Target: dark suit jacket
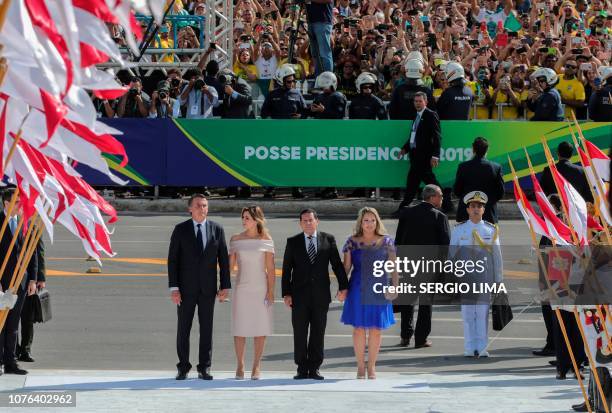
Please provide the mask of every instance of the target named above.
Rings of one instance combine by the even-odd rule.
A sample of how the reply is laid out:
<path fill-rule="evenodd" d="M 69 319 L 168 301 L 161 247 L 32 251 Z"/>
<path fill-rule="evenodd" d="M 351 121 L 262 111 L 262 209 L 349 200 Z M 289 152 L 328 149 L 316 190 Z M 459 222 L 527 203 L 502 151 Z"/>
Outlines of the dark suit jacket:
<path fill-rule="evenodd" d="M 197 243 L 193 220 L 191 219 L 177 225 L 172 233 L 168 256 L 169 287 L 178 287 L 182 295 L 193 295 L 204 294 L 213 295 L 217 293 L 217 273 L 220 275 L 219 289 L 231 289 L 228 252 L 223 227 L 207 219 L 205 224 L 206 230 L 206 247 L 203 253 Z"/>
<path fill-rule="evenodd" d="M 46 282 L 46 273 L 45 252 L 45 248 L 42 237 L 38 244 L 36 249 L 37 267 L 37 281 L 42 282 Z"/>
<path fill-rule="evenodd" d="M 224 91 L 218 96 L 221 101 L 220 108 L 222 118 L 245 119 L 252 118 L 251 103 L 252 103 L 251 88 L 244 79 L 237 78 L 232 87 L 237 94 L 235 98 L 225 95 Z"/>
<path fill-rule="evenodd" d="M 405 245 L 431 245 L 448 246 L 450 241 L 450 230 L 447 216 L 428 202 L 423 201 L 413 206 L 404 207 L 400 212 L 400 216 L 396 233 L 395 242 L 396 246 Z"/>
<path fill-rule="evenodd" d="M 20 234 L 10 255 L 4 272 L 0 282 L 4 291 L 9 287 L 17 262 L 19 254 L 22 248 L 24 239 L 23 234 Z M 37 281 L 37 255 L 33 254 L 21 283 L 21 287 L 25 289 L 29 281 Z M 0 242 L 0 266 L 8 253 L 9 246 L 13 236 L 9 227 L 8 224 Z M 0 211 L 0 225 L 3 223 L 6 217 L 3 211 Z"/>
<path fill-rule="evenodd" d="M 340 257 L 334 236 L 323 232 L 317 232 L 317 254 L 314 264 L 311 263 L 307 253 L 304 234 L 300 233 L 288 239 L 283 260 L 282 281 L 282 296 L 291 296 L 294 303 L 311 297 L 316 303 L 327 304 L 331 301 L 329 267 L 330 262 L 339 284 L 339 290 L 344 290 L 348 288 L 348 279 Z"/>
<path fill-rule="evenodd" d="M 584 170 L 581 166 L 572 164 L 569 160 L 561 159 L 556 164 L 557 169 L 562 176 L 572 185 L 585 200 L 587 202 L 593 202 L 593 198 L 589 186 Z M 547 196 L 557 192 L 549 167 L 547 166 L 543 171 L 540 180 L 540 185 Z"/>
<path fill-rule="evenodd" d="M 464 221 L 468 219 L 468 216 L 465 203 L 463 201 L 463 197 L 471 191 L 482 191 L 487 195 L 488 199 L 485 209 L 483 219 L 492 223 L 497 223 L 498 221 L 496 210 L 496 203 L 504 196 L 504 183 L 501 165 L 486 159 L 475 158 L 461 163 L 457 169 L 454 187 L 454 192 L 459 198 L 456 221 Z"/>
<path fill-rule="evenodd" d="M 410 155 L 410 160 L 429 163 L 431 157 L 440 157 L 441 133 L 440 122 L 437 113 L 426 107 L 417 128 L 415 138 L 416 147 L 414 150 L 410 149 L 410 141 L 411 129 L 408 134 L 408 139 L 402 148 Z"/>

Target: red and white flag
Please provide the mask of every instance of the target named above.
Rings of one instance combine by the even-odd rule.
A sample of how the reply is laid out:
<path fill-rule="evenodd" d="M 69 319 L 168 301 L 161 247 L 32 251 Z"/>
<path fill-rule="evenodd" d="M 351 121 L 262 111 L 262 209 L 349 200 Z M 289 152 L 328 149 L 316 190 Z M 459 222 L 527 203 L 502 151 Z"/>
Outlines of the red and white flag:
<path fill-rule="evenodd" d="M 545 222 L 535 211 L 528 200 L 519 184 L 516 178 L 513 183 L 514 185 L 514 194 L 517 205 L 524 219 L 533 229 L 534 233 L 550 238 L 551 236 Z"/>
<path fill-rule="evenodd" d="M 572 237 L 570 228 L 557 216 L 557 213 L 545 194 L 536 178 L 534 173 L 531 173 L 531 177 L 535 198 L 536 196 L 536 201 L 541 211 L 551 240 L 555 240 L 558 245 L 568 245 L 572 243 Z"/>
<path fill-rule="evenodd" d="M 599 174 L 597 174 L 588 158 L 587 154 L 579 147 L 578 150 L 581 160 L 588 182 L 597 198 L 594 202 L 597 202 L 598 208 L 603 219 L 605 219 L 608 225 L 612 225 L 612 220 L 607 203 L 607 196 L 605 192 L 606 184 L 603 180 L 599 178 Z M 593 158 L 593 163 L 595 163 L 595 159 Z"/>
<path fill-rule="evenodd" d="M 559 173 L 555 165 L 551 163 L 549 166 L 553 178 L 559 190 L 559 195 L 567 208 L 567 218 L 569 223 L 577 235 L 579 244 L 581 245 L 588 245 L 587 207 L 585 201 L 572 185 Z"/>
<path fill-rule="evenodd" d="M 610 158 L 594 144 L 584 138 L 584 142 L 589 155 L 593 162 L 593 165 L 596 171 L 599 178 L 607 182 L 611 181 L 610 180 Z"/>

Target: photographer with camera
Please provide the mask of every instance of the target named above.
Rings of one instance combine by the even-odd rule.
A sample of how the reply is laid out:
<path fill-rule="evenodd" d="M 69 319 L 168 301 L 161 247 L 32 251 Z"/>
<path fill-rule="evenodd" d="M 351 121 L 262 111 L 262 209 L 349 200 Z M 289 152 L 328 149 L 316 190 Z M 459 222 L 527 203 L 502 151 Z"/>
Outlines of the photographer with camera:
<path fill-rule="evenodd" d="M 517 65 L 510 70 L 510 74 L 505 74 L 500 78 L 492 96 L 493 110 L 493 119 L 498 119 L 498 103 L 506 103 L 508 106 L 503 108 L 502 115 L 502 120 L 516 120 L 523 116 L 525 104 L 528 94 L 523 76 L 527 68 L 523 65 Z"/>
<path fill-rule="evenodd" d="M 218 98 L 218 94 L 215 88 L 206 84 L 202 73 L 200 69 L 192 69 L 185 74 L 190 79 L 188 84 L 184 87 L 180 97 L 181 106 L 186 106 L 186 118 L 191 119 L 199 119 L 212 118 L 213 114 L 213 108 L 218 107 L 220 103 Z"/>
<path fill-rule="evenodd" d="M 117 110 L 117 116 L 121 118 L 144 118 L 149 116 L 150 97 L 146 93 L 142 91 L 142 83 L 139 77 L 132 77 L 129 86 L 129 91 L 120 98 Z"/>
<path fill-rule="evenodd" d="M 171 118 L 180 116 L 178 105 L 176 115 L 173 111 L 176 100 L 170 97 L 170 82 L 163 80 L 158 83 L 157 88 L 152 94 L 152 100 L 149 112 L 149 118 Z"/>
<path fill-rule="evenodd" d="M 224 69 L 218 76 L 218 80 L 223 87 L 223 103 L 218 107 L 222 118 L 227 119 L 240 119 L 253 118 L 251 107 L 252 101 L 251 92 L 251 88 L 246 81 L 238 77 L 228 69 Z"/>
<path fill-rule="evenodd" d="M 492 97 L 494 90 L 491 85 L 490 76 L 491 76 L 490 71 L 487 66 L 480 66 L 476 73 L 476 82 L 471 82 L 471 88 L 474 95 L 474 102 L 477 106 L 476 111 L 476 115 L 474 119 L 479 120 L 486 119 L 490 119 L 492 99 Z"/>

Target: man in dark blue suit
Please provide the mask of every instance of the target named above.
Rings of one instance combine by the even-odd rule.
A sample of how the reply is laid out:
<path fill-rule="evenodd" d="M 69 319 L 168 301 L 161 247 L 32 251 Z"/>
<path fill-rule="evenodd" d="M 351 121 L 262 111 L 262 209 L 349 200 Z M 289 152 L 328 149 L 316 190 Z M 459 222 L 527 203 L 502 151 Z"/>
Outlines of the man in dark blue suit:
<path fill-rule="evenodd" d="M 172 234 L 168 256 L 168 266 L 169 284 L 172 302 L 177 305 L 178 321 L 177 337 L 178 369 L 177 380 L 185 380 L 191 367 L 189 360 L 189 338 L 196 306 L 198 310 L 198 318 L 200 326 L 200 336 L 198 373 L 199 379 L 212 380 L 210 370 L 212 354 L 212 338 L 215 297 L 221 302 L 225 300 L 231 287 L 230 278 L 229 258 L 223 227 L 207 219 L 208 209 L 208 201 L 203 194 L 193 194 L 189 201 L 190 219 L 176 226 Z"/>
<path fill-rule="evenodd" d="M 0 334 L 0 362 L 4 366 L 0 368 L 0 373 L 24 375 L 29 372 L 20 368 L 16 359 L 16 351 L 18 336 L 18 330 L 21 313 L 26 295 L 32 295 L 36 290 L 37 262 L 35 253 L 29 263 L 21 283 L 17 286 L 17 290 L 13 293 L 17 294 L 17 301 L 9 312 L 4 326 Z M 20 230 L 18 224 L 21 207 L 19 200 L 15 203 L 12 215 L 7 217 L 7 211 L 15 189 L 7 189 L 2 194 L 3 209 L 0 213 L 0 225 L 8 218 L 8 223 L 0 241 L 0 261 L 8 260 L 0 281 L 2 291 L 9 295 L 8 289 L 14 273 L 20 253 L 25 248 L 23 234 L 19 234 L 9 256 L 9 250 L 11 242 L 15 233 Z"/>
<path fill-rule="evenodd" d="M 468 219 L 467 208 L 463 201 L 464 196 L 470 192 L 475 191 L 485 192 L 488 196 L 488 199 L 483 217 L 483 220 L 493 223 L 497 223 L 498 219 L 496 211 L 496 203 L 503 197 L 504 191 L 504 183 L 501 165 L 497 163 L 490 161 L 485 158 L 488 150 L 488 141 L 482 137 L 477 137 L 474 141 L 472 145 L 474 155 L 472 159 L 459 164 L 456 174 L 455 184 L 453 189 L 455 194 L 459 199 L 456 218 L 459 223 Z"/>

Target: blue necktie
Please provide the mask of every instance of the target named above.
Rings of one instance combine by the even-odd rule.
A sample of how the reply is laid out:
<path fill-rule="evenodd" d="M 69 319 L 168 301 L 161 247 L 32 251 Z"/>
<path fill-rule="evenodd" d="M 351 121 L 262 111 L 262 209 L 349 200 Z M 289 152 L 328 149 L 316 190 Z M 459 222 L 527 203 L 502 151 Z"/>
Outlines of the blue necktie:
<path fill-rule="evenodd" d="M 197 235 L 196 237 L 200 252 L 202 253 L 204 252 L 203 241 L 203 237 L 201 229 L 201 224 L 197 224 Z"/>
<path fill-rule="evenodd" d="M 16 229 L 17 225 L 17 221 L 15 217 L 11 217 L 9 220 L 9 227 L 11 231 L 11 232 L 14 236 Z"/>

